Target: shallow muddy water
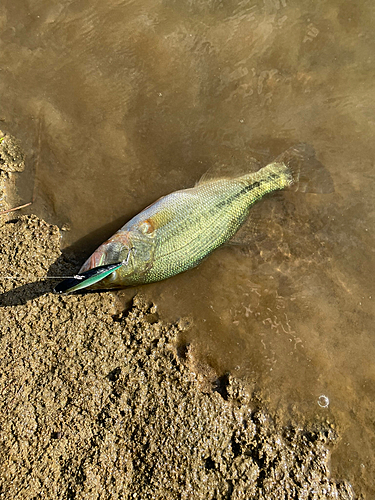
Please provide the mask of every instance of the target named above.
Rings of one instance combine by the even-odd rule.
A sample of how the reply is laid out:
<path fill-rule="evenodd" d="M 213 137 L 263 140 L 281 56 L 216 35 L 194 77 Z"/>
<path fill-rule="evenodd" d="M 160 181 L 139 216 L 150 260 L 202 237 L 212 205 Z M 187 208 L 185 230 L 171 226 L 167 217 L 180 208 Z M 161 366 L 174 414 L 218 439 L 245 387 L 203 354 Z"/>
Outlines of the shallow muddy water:
<path fill-rule="evenodd" d="M 292 416 L 295 411 L 314 417 L 326 414 L 337 421 L 343 437 L 333 456 L 333 472 L 351 480 L 357 493 L 374 496 L 374 411 L 375 353 L 374 330 L 374 154 L 374 5 L 368 0 L 353 5 L 343 1 L 322 2 L 276 0 L 225 2 L 213 1 L 69 1 L 64 3 L 5 1 L 0 9 L 0 54 L 1 128 L 21 138 L 28 159 L 26 171 L 19 176 L 20 202 L 27 202 L 35 193 L 35 202 L 23 213 L 34 213 L 59 226 L 70 225 L 61 244 L 82 262 L 99 244 L 135 214 L 162 195 L 193 185 L 206 171 L 224 165 L 243 170 L 253 157 L 265 164 L 294 143 L 305 142 L 314 145 L 318 160 L 331 172 L 336 192 L 329 194 L 289 193 L 262 201 L 262 217 L 257 237 L 248 244 L 220 248 L 197 268 L 161 283 L 118 292 L 125 303 L 138 291 L 158 304 L 160 317 L 170 320 L 186 317 L 190 323 L 185 341 L 194 343 L 201 356 L 221 372 L 231 371 L 247 379 L 269 396 L 270 406 Z"/>

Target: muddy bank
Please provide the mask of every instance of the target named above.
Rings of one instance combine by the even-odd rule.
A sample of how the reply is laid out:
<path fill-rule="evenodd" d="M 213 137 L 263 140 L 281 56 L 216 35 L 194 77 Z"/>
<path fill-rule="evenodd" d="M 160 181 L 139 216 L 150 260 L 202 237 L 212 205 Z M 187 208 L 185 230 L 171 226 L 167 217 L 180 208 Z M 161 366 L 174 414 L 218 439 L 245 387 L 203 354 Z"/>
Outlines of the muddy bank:
<path fill-rule="evenodd" d="M 349 483 L 330 478 L 330 451 L 339 438 L 335 425 L 328 420 L 308 426 L 298 422 L 285 426 L 268 413 L 258 394 L 251 393 L 240 381 L 228 374 L 219 375 L 199 362 L 194 353 L 194 346 L 181 344 L 182 324 L 165 324 L 159 317 L 156 306 L 137 296 L 125 311 L 113 293 L 99 293 L 71 296 L 57 296 L 51 292 L 56 281 L 44 277 L 69 275 L 76 270 L 76 264 L 60 254 L 60 229 L 34 216 L 15 216 L 7 212 L 0 224 L 0 499 L 117 499 L 121 498 L 268 499 L 293 498 L 326 499 L 351 499 L 355 497 Z M 23 155 L 13 137 L 1 135 L 0 158 L 3 210 L 10 208 L 7 190 L 12 184 L 12 174 L 23 169 Z"/>
<path fill-rule="evenodd" d="M 136 297 L 130 309 L 120 313 L 115 295 L 105 293 L 76 296 L 57 296 L 51 293 L 54 281 L 39 281 L 48 273 L 61 275 L 72 271 L 73 266 L 60 257 L 58 228 L 32 216 L 22 216 L 0 225 L 1 275 L 8 278 L 0 280 L 1 300 L 0 383 L 0 499 L 30 498 L 57 499 L 178 498 L 213 499 L 354 498 L 350 485 L 346 481 L 337 482 L 329 476 L 330 449 L 338 438 L 334 424 L 326 421 L 313 427 L 294 424 L 287 427 L 279 425 L 252 394 L 232 376 L 219 377 L 202 368 L 195 359 L 193 347 L 179 346 L 180 326 L 162 324 L 155 308 Z"/>

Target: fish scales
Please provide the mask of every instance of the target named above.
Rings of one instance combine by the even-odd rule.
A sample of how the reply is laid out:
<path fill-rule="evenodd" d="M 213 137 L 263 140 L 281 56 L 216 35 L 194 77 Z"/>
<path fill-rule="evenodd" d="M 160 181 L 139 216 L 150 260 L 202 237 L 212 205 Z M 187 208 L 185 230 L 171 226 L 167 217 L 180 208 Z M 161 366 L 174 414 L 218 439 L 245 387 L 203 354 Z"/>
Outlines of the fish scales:
<path fill-rule="evenodd" d="M 126 261 L 124 265 L 105 278 L 89 288 L 115 288 L 158 281 L 169 277 L 196 266 L 204 258 L 234 235 L 248 217 L 251 206 L 269 192 L 285 188 L 293 183 L 293 178 L 288 166 L 283 163 L 275 162 L 253 173 L 232 179 L 219 179 L 203 182 L 192 188 L 175 192 L 161 198 L 125 224 L 115 235 L 100 246 L 81 268 L 80 272 L 86 271 L 94 267 Z"/>

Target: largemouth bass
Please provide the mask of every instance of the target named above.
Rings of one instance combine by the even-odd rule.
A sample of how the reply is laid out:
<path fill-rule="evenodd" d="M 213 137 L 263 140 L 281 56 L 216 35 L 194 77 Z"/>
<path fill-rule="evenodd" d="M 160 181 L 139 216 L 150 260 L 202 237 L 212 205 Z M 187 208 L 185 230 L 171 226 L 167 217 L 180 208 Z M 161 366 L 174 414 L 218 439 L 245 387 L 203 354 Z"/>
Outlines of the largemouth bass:
<path fill-rule="evenodd" d="M 98 273 L 94 282 L 80 278 L 75 287 L 68 279 L 57 287 L 57 291 L 68 293 L 82 288 L 97 289 L 112 289 L 160 281 L 197 266 L 206 257 L 214 250 L 233 237 L 248 217 L 251 206 L 268 193 L 286 188 L 297 182 L 299 173 L 295 172 L 287 159 L 290 155 L 285 156 L 255 172 L 233 178 L 223 178 L 200 182 L 195 187 L 174 192 L 161 198 L 134 217 L 104 243 L 89 257 L 80 270 L 80 274 L 99 267 L 103 270 L 103 280 Z M 110 265 L 123 263 L 111 273 Z"/>

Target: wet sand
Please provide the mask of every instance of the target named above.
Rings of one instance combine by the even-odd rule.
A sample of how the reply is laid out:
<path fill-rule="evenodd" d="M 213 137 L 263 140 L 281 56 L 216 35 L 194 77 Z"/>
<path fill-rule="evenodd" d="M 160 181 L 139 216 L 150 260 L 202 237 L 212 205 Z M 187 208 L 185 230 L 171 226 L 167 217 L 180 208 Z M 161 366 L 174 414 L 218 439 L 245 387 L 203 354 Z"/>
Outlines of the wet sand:
<path fill-rule="evenodd" d="M 125 310 L 112 292 L 70 296 L 58 296 L 52 293 L 54 280 L 42 280 L 45 276 L 70 274 L 77 264 L 60 254 L 61 233 L 58 227 L 33 216 L 7 216 L 2 217 L 0 228 L 1 275 L 8 278 L 0 281 L 0 423 L 0 499 L 117 499 L 122 498 L 245 499 L 354 499 L 353 490 L 345 478 L 332 478 L 330 472 L 330 455 L 341 436 L 332 416 L 309 423 L 298 413 L 286 426 L 280 417 L 268 411 L 261 393 L 230 374 L 219 374 L 198 360 L 193 343 L 183 343 L 184 323 L 168 324 L 159 317 L 157 307 L 136 296 Z"/>

